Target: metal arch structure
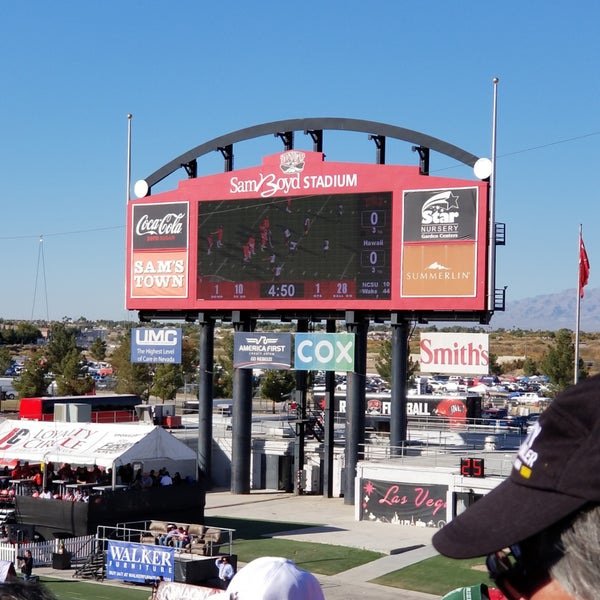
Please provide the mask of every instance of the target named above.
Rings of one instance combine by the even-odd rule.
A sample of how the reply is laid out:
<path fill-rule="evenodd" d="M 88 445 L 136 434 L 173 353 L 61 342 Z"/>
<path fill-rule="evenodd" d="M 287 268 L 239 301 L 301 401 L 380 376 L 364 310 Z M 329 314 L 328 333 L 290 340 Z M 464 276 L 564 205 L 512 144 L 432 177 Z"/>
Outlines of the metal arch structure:
<path fill-rule="evenodd" d="M 302 131 L 308 134 L 325 130 L 359 132 L 366 133 L 376 140 L 391 138 L 411 143 L 428 150 L 432 150 L 450 157 L 466 165 L 473 167 L 479 158 L 463 149 L 439 139 L 420 132 L 388 124 L 373 121 L 344 118 L 304 118 L 275 121 L 238 130 L 210 140 L 191 149 L 167 163 L 144 179 L 148 186 L 148 194 L 150 194 L 152 187 L 179 169 L 186 168 L 189 176 L 195 177 L 197 173 L 195 162 L 197 158 L 215 151 L 221 151 L 224 155 L 230 171 L 233 159 L 232 147 L 236 143 L 268 135 L 281 136 L 297 131 Z M 286 135 L 284 141 L 288 150 L 293 146 L 293 136 Z"/>

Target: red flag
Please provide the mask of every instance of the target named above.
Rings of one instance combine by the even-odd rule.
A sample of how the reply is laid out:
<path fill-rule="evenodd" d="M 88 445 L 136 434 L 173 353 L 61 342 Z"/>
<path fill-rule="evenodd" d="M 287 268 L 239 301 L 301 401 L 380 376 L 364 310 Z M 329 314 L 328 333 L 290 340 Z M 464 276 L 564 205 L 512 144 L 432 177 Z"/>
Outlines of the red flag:
<path fill-rule="evenodd" d="M 588 283 L 589 279 L 590 267 L 589 261 L 583 240 L 580 234 L 579 255 L 579 293 L 581 298 L 585 297 L 584 296 L 584 288 Z"/>

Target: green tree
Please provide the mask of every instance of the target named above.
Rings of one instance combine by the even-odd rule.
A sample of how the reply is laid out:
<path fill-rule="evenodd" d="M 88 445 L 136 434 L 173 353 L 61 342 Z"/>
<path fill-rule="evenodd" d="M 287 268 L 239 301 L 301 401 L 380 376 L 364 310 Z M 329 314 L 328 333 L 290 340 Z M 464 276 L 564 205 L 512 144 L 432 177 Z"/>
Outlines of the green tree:
<path fill-rule="evenodd" d="M 104 361 L 106 357 L 107 345 L 105 341 L 98 337 L 95 339 L 90 348 L 90 354 L 93 359 L 97 361 Z"/>
<path fill-rule="evenodd" d="M 9 349 L 5 346 L 0 346 L 0 376 L 5 374 L 6 370 L 10 368 L 12 363 L 12 358 Z"/>
<path fill-rule="evenodd" d="M 498 358 L 497 354 L 490 352 L 489 357 L 489 370 L 490 374 L 499 376 L 503 374 L 503 366 L 498 362 Z"/>
<path fill-rule="evenodd" d="M 34 325 L 28 322 L 19 322 L 14 328 L 3 330 L 3 337 L 7 344 L 32 344 L 36 343 L 38 339 L 42 337 L 40 330 Z"/>
<path fill-rule="evenodd" d="M 294 373 L 288 370 L 267 370 L 261 380 L 260 391 L 263 397 L 273 402 L 273 412 L 275 402 L 281 402 L 289 398 L 290 393 L 294 390 L 296 381 Z"/>
<path fill-rule="evenodd" d="M 540 374 L 538 368 L 537 364 L 531 357 L 527 357 L 524 361 L 523 366 L 523 372 L 526 377 L 530 377 L 531 376 Z"/>
<path fill-rule="evenodd" d="M 171 400 L 175 398 L 177 390 L 183 385 L 183 370 L 180 364 L 158 364 L 155 370 L 153 380 L 153 384 L 151 388 L 151 394 L 160 398 L 164 404 L 165 400 Z"/>
<path fill-rule="evenodd" d="M 194 381 L 197 377 L 197 369 L 199 357 L 198 339 L 191 337 L 183 337 L 182 343 L 181 366 L 183 376 L 189 381 Z"/>
<path fill-rule="evenodd" d="M 83 372 L 83 366 L 86 362 L 83 354 L 75 345 L 76 329 L 68 328 L 64 323 L 56 323 L 52 326 L 49 341 L 44 350 L 48 371 L 53 374 L 57 384 L 57 395 L 77 395 L 87 393 L 93 389 L 93 380 Z"/>
<path fill-rule="evenodd" d="M 222 339 L 222 352 L 219 353 L 217 362 L 214 367 L 213 384 L 213 394 L 215 398 L 231 398 L 233 390 L 233 361 L 234 339 L 233 332 L 224 332 Z"/>
<path fill-rule="evenodd" d="M 116 393 L 129 393 L 138 395 L 147 401 L 152 380 L 152 375 L 148 363 L 131 363 L 131 335 L 129 331 L 120 339 L 120 343 L 111 356 L 111 363 L 117 376 Z"/>
<path fill-rule="evenodd" d="M 13 384 L 18 393 L 21 398 L 35 397 L 47 395 L 48 381 L 46 377 L 47 373 L 47 368 L 43 356 L 43 350 L 39 348 L 26 363 L 23 371 L 18 378 L 14 380 Z"/>
<path fill-rule="evenodd" d="M 93 390 L 94 386 L 94 380 L 88 375 L 85 372 L 81 354 L 77 349 L 73 348 L 61 361 L 60 370 L 60 374 L 56 376 L 57 392 L 57 396 L 76 395 L 83 395 Z"/>
<path fill-rule="evenodd" d="M 550 381 L 560 390 L 572 385 L 574 380 L 574 370 L 575 350 L 572 333 L 569 329 L 560 329 L 556 334 L 554 343 L 543 356 L 540 362 L 540 367 L 542 372 L 549 377 Z M 588 376 L 583 360 L 579 359 L 579 379 L 581 380 Z"/>
<path fill-rule="evenodd" d="M 381 378 L 389 384 L 391 385 L 392 373 L 392 346 L 391 339 L 385 339 L 381 345 L 375 365 L 378 373 Z M 417 372 L 419 368 L 419 364 L 418 361 L 413 361 L 411 356 L 410 345 L 409 343 L 407 349 L 408 356 L 407 375 L 407 379 L 411 380 Z"/>
<path fill-rule="evenodd" d="M 61 375 L 61 365 L 64 359 L 70 354 L 72 350 L 76 349 L 75 338 L 75 330 L 69 329 L 62 323 L 55 323 L 51 328 L 50 335 L 48 343 L 45 347 L 45 355 L 49 369 L 56 375 Z"/>

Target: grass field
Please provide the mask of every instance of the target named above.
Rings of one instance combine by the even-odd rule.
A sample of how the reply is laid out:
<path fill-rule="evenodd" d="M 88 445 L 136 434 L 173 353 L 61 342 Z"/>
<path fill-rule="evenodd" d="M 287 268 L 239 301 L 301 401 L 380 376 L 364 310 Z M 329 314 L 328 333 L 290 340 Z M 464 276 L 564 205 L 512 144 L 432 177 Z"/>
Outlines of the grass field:
<path fill-rule="evenodd" d="M 221 517 L 209 517 L 206 524 L 236 529 L 235 550 L 239 563 L 246 563 L 261 556 L 283 556 L 291 559 L 302 568 L 319 575 L 332 576 L 381 557 L 381 553 L 335 545 L 294 541 L 289 539 L 265 537 L 280 532 L 306 528 L 313 525 L 289 522 L 259 521 Z M 406 568 L 394 571 L 372 581 L 377 584 L 397 588 L 417 591 L 441 596 L 455 588 L 489 582 L 482 559 L 475 559 L 459 561 L 437 556 Z M 130 584 L 114 585 L 114 582 L 95 583 L 72 579 L 64 580 L 42 577 L 41 582 L 60 599 L 73 600 L 139 600 L 148 598 L 151 592 L 150 587 Z"/>
<path fill-rule="evenodd" d="M 266 535 L 310 527 L 314 525 L 285 522 L 255 521 L 222 517 L 209 517 L 206 521 L 212 525 L 236 529 L 235 551 L 240 562 L 247 562 L 260 556 L 284 556 L 293 560 L 302 568 L 321 575 L 334 575 L 379 558 L 384 555 L 371 551 L 318 543 L 299 542 L 286 539 L 263 537 Z M 411 566 L 387 574 L 372 582 L 401 589 L 408 589 L 441 596 L 455 588 L 489 582 L 483 559 L 455 560 L 437 556 Z"/>

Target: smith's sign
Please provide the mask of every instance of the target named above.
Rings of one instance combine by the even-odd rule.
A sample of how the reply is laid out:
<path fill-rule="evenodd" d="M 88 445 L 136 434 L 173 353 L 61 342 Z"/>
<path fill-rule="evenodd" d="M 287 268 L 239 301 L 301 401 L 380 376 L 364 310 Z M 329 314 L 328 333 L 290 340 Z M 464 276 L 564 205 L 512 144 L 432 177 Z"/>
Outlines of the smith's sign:
<path fill-rule="evenodd" d="M 420 368 L 422 372 L 469 374 L 489 374 L 489 334 L 473 333 L 422 333 L 420 341 Z"/>

